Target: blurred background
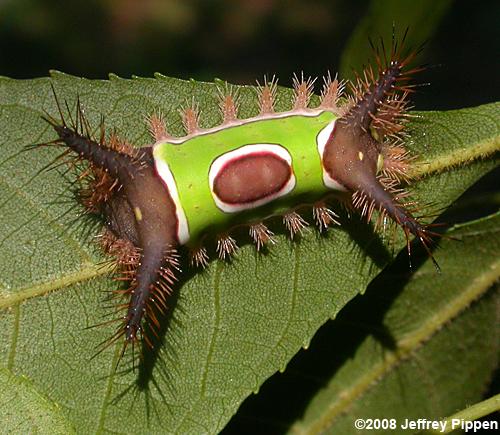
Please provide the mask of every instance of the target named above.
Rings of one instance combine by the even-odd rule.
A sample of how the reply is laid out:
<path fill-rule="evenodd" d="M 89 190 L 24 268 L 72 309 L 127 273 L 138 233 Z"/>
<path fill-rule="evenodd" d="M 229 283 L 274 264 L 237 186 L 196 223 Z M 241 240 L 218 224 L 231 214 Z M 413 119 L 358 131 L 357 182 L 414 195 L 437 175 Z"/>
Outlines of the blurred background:
<path fill-rule="evenodd" d="M 47 76 L 51 69 L 93 79 L 106 79 L 111 72 L 125 78 L 133 76 L 152 77 L 155 72 L 174 77 L 210 81 L 216 77 L 236 84 L 253 84 L 265 74 L 278 76 L 280 85 L 290 86 L 292 74 L 302 71 L 307 75 L 320 76 L 329 71 L 340 71 L 342 77 L 348 76 L 371 56 L 367 36 L 390 38 L 393 22 L 400 33 L 410 26 L 409 47 L 417 47 L 427 40 L 419 61 L 429 66 L 417 79 L 430 85 L 421 87 L 413 99 L 417 110 L 442 110 L 474 106 L 499 100 L 500 86 L 498 79 L 500 52 L 500 0 L 483 0 L 476 2 L 460 0 L 94 0 L 0 0 L 0 76 L 24 79 Z M 276 418 L 276 397 L 288 397 L 279 417 L 285 421 L 292 415 L 299 415 L 310 394 L 314 394 L 316 386 L 294 381 L 294 373 L 318 356 L 312 350 L 300 354 L 292 365 L 291 380 L 284 375 L 276 375 L 263 386 L 261 394 L 248 398 L 238 416 L 226 429 L 225 434 L 241 433 L 257 415 L 264 427 L 269 418 Z M 488 192 L 498 192 L 499 170 L 487 176 L 462 198 L 462 204 L 474 197 L 474 218 L 498 210 L 497 201 L 492 205 Z M 318 333 L 319 349 L 331 339 L 332 321 Z M 463 206 L 463 220 L 471 219 L 470 201 L 468 207 Z M 407 271 L 407 259 L 404 252 L 399 265 Z M 442 219 L 449 222 L 461 221 L 456 210 L 454 218 Z M 498 375 L 489 394 L 498 391 Z M 329 358 L 324 360 L 327 373 L 332 369 Z M 347 353 L 356 343 L 345 343 Z M 316 359 L 310 364 L 316 371 L 319 363 Z M 344 337 L 351 337 L 349 328 Z M 343 310 L 340 320 L 348 314 Z"/>
<path fill-rule="evenodd" d="M 238 84 L 253 84 L 265 74 L 276 74 L 282 85 L 290 85 L 292 73 L 303 71 L 307 75 L 322 75 L 329 70 L 347 75 L 370 55 L 367 51 L 352 57 L 353 47 L 368 46 L 367 34 L 377 38 L 381 32 L 390 34 L 393 22 L 401 30 L 408 25 L 418 44 L 428 39 L 420 60 L 431 66 L 419 79 L 431 85 L 421 89 L 415 99 L 415 108 L 422 110 L 467 107 L 498 100 L 500 86 L 495 78 L 498 71 L 500 1 L 492 0 L 473 2 L 462 0 L 416 1 L 410 0 L 287 0 L 65 0 L 0 0 L 0 75 L 16 78 L 30 78 L 48 75 L 51 68 L 79 76 L 104 79 L 112 72 L 126 78 L 136 75 L 150 77 L 156 72 L 175 77 L 209 81 L 216 77 Z M 351 56 L 343 50 L 351 45 Z"/>

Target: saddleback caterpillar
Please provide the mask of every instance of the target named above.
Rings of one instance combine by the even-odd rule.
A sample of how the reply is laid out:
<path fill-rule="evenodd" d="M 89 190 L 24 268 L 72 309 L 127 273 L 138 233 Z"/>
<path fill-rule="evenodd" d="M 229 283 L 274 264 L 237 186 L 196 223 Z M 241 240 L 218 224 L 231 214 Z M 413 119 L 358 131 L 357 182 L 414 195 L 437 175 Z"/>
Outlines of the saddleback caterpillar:
<path fill-rule="evenodd" d="M 147 346 L 152 346 L 152 339 L 144 331 L 157 332 L 160 326 L 159 318 L 167 309 L 168 299 L 181 272 L 179 258 L 182 252 L 190 252 L 191 265 L 205 267 L 208 262 L 207 243 L 214 243 L 217 254 L 222 260 L 232 256 L 238 248 L 232 230 L 246 225 L 257 249 L 275 241 L 274 236 L 264 223 L 267 218 L 280 216 L 292 239 L 308 225 L 303 210 L 310 210 L 320 230 L 339 222 L 338 216 L 330 209 L 327 202 L 332 192 L 341 191 L 349 198 L 349 206 L 371 221 L 376 216 L 376 227 L 390 220 L 402 229 L 408 242 L 413 236 L 420 241 L 430 255 L 430 244 L 435 234 L 416 217 L 414 203 L 405 202 L 407 193 L 401 186 L 406 182 L 412 158 L 404 146 L 408 99 L 413 90 L 409 78 L 421 69 L 407 67 L 416 54 L 403 55 L 401 45 L 393 43 L 390 54 L 374 49 L 377 67 L 367 67 L 352 84 L 328 76 L 324 82 L 319 106 L 309 107 L 314 81 L 295 78 L 293 108 L 284 112 L 275 112 L 276 81 L 264 81 L 258 92 L 259 115 L 248 119 L 238 119 L 237 96 L 232 92 L 221 92 L 220 105 L 223 123 L 207 130 L 199 127 L 199 114 L 195 105 L 182 111 L 182 121 L 187 134 L 183 137 L 171 137 L 160 115 L 152 115 L 148 121 L 154 144 L 135 149 L 114 135 L 107 135 L 102 124 L 100 137 L 95 137 L 78 102 L 75 115 L 64 114 L 58 101 L 60 118 L 44 117 L 57 133 L 57 139 L 49 144 L 62 146 L 75 160 L 85 162 L 86 168 L 80 176 L 87 179 L 88 188 L 79 194 L 86 209 L 102 216 L 106 224 L 100 239 L 105 251 L 116 257 L 124 287 L 116 290 L 116 296 L 124 299 L 120 324 L 109 344 L 123 337 L 124 349 L 142 339 Z"/>

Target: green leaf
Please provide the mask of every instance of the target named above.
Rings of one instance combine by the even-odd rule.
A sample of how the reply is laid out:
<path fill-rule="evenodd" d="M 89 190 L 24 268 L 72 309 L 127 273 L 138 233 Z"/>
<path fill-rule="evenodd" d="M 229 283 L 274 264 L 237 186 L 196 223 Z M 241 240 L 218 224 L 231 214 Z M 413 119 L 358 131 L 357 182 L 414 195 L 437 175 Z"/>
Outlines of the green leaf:
<path fill-rule="evenodd" d="M 393 268 L 378 276 L 371 284 L 365 298 L 357 300 L 330 330 L 331 346 L 342 354 L 333 358 L 343 362 L 326 384 L 309 403 L 303 417 L 291 427 L 290 433 L 363 433 L 354 429 L 355 419 L 395 418 L 399 424 L 404 424 L 405 419 L 416 420 L 422 418 L 438 420 L 461 408 L 480 400 L 497 366 L 500 337 L 498 328 L 500 296 L 496 284 L 500 275 L 500 213 L 494 216 L 459 226 L 448 234 L 455 239 L 444 239 L 439 250 L 443 272 L 437 275 L 429 259 L 410 277 L 400 275 L 400 269 Z M 350 359 L 345 358 L 346 347 L 337 342 L 356 338 L 358 331 L 350 332 L 346 326 L 360 318 L 365 319 L 363 323 L 366 333 L 356 348 L 356 355 Z"/>
<path fill-rule="evenodd" d="M 0 368 L 0 384 L 2 387 L 0 390 L 0 421 L 2 421 L 2 427 L 1 429 L 3 433 L 26 433 L 49 434 L 53 435 L 60 434 L 65 435 L 75 433 L 70 423 L 63 415 L 58 407 L 37 391 L 30 381 L 23 377 L 15 376 L 4 368 Z"/>
<path fill-rule="evenodd" d="M 90 359 L 97 345 L 113 333 L 114 325 L 85 329 L 101 322 L 106 312 L 103 292 L 118 285 L 109 278 L 109 267 L 92 237 L 99 230 L 80 225 L 82 208 L 74 203 L 65 169 L 39 172 L 55 158 L 59 151 L 50 147 L 24 152 L 23 146 L 53 140 L 54 133 L 40 117 L 44 110 L 58 116 L 50 86 L 52 82 L 60 99 L 72 107 L 78 94 L 90 124 L 97 127 L 102 113 L 108 127 L 138 146 L 149 142 L 144 117 L 159 109 L 165 113 L 172 133 L 182 132 L 177 109 L 194 97 L 200 104 L 204 127 L 220 122 L 214 85 L 165 78 L 125 80 L 111 75 L 110 81 L 91 81 L 53 72 L 53 78 L 21 81 L 0 79 L 0 123 L 2 158 L 0 165 L 0 239 L 1 261 L 0 303 L 2 326 L 0 341 L 3 366 L 32 380 L 37 389 L 54 401 L 79 432 L 149 433 L 154 432 L 193 433 L 220 431 L 249 394 L 258 391 L 265 380 L 278 370 L 284 370 L 293 355 L 310 341 L 317 329 L 364 289 L 392 257 L 384 244 L 358 217 L 344 218 L 343 225 L 320 237 L 314 230 L 299 243 L 293 243 L 281 234 L 268 255 L 258 255 L 251 246 L 243 246 L 232 264 L 213 261 L 205 272 L 189 271 L 177 292 L 165 337 L 166 343 L 155 360 L 152 356 L 134 372 L 121 369 L 130 367 L 123 362 L 118 373 L 113 372 L 122 343 Z M 409 146 L 421 156 L 416 166 L 414 191 L 423 202 L 435 202 L 437 208 L 446 208 L 473 183 L 496 165 L 493 155 L 499 147 L 498 103 L 446 113 L 424 113 L 411 124 L 412 139 Z M 257 113 L 254 87 L 241 87 L 241 118 Z M 279 110 L 287 107 L 292 91 L 280 90 Z M 465 149 L 469 158 L 459 161 Z M 438 262 L 445 261 L 437 252 Z"/>
<path fill-rule="evenodd" d="M 366 14 L 355 28 L 342 54 L 339 71 L 341 77 L 353 78 L 355 71 L 359 71 L 374 57 L 368 41 L 371 37 L 377 45 L 380 38 L 385 41 L 391 41 L 393 28 L 395 33 L 396 41 L 399 41 L 408 27 L 409 31 L 404 47 L 419 47 L 431 37 L 437 28 L 442 18 L 453 2 L 449 0 L 442 0 L 438 2 L 431 0 L 422 0 L 418 1 L 408 0 L 372 0 Z"/>

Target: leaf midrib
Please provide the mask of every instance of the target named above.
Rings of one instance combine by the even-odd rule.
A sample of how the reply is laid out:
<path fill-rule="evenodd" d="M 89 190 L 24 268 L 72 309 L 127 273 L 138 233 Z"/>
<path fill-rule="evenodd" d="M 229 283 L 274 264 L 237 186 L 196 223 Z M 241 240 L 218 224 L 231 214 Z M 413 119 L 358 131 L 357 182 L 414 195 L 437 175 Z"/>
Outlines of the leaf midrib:
<path fill-rule="evenodd" d="M 420 179 L 435 174 L 471 163 L 481 158 L 486 158 L 500 151 L 500 136 L 497 135 L 488 139 L 478 142 L 473 146 L 469 146 L 440 156 L 429 161 L 424 161 L 419 163 L 409 171 L 409 179 Z"/>
<path fill-rule="evenodd" d="M 113 272 L 116 268 L 115 263 L 101 264 L 87 263 L 80 269 L 76 271 L 59 277 L 60 278 L 52 279 L 36 284 L 20 288 L 6 296 L 0 298 L 0 309 L 11 307 L 16 305 L 28 299 L 46 294 L 53 291 L 67 287 L 73 284 Z"/>

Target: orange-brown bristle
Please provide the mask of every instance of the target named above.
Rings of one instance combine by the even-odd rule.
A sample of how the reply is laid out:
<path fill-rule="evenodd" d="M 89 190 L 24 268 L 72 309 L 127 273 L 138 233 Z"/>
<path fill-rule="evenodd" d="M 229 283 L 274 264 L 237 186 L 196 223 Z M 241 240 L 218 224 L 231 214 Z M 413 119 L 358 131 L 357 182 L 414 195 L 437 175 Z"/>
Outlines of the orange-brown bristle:
<path fill-rule="evenodd" d="M 371 130 L 377 137 L 382 138 L 388 136 L 392 136 L 395 138 L 399 138 L 405 127 L 405 125 L 410 115 L 406 112 L 411 108 L 407 100 L 408 96 L 407 92 L 400 95 L 394 95 L 381 104 L 377 111 L 376 115 L 372 115 Z"/>
<path fill-rule="evenodd" d="M 204 268 L 208 266 L 209 258 L 208 253 L 206 248 L 202 246 L 198 246 L 195 248 L 191 249 L 189 254 L 190 258 L 190 264 L 197 267 L 201 267 Z"/>
<path fill-rule="evenodd" d="M 258 87 L 258 99 L 259 103 L 260 113 L 262 115 L 270 114 L 275 112 L 275 106 L 277 91 L 277 80 L 274 75 L 269 82 L 267 78 L 268 77 L 264 77 L 264 84 L 260 85 L 257 81 Z"/>
<path fill-rule="evenodd" d="M 301 110 L 305 109 L 309 106 L 309 102 L 313 93 L 314 89 L 314 84 L 317 79 L 309 77 L 304 79 L 304 75 L 302 72 L 300 78 L 296 75 L 294 75 L 293 80 L 294 93 L 293 108 L 295 110 Z"/>
<path fill-rule="evenodd" d="M 131 242 L 125 239 L 118 239 L 109 229 L 105 229 L 100 236 L 100 242 L 104 252 L 116 258 L 116 262 L 119 267 L 125 266 L 127 269 L 135 269 L 139 263 L 140 257 L 139 249 L 134 246 Z M 127 278 L 128 280 L 129 272 L 127 272 Z"/>
<path fill-rule="evenodd" d="M 373 126 L 379 133 L 395 133 L 401 130 L 399 126 L 407 105 L 406 99 L 409 91 L 399 94 L 399 88 L 397 84 L 403 75 L 403 65 L 405 64 L 394 59 L 387 69 L 378 70 L 378 77 L 376 77 L 371 65 L 365 69 L 363 77 L 357 76 L 355 84 L 351 84 L 351 90 L 353 94 L 353 104 L 345 118 L 350 118 L 366 130 Z"/>
<path fill-rule="evenodd" d="M 383 159 L 383 166 L 381 169 L 386 176 L 398 182 L 408 181 L 408 173 L 411 163 L 416 157 L 411 155 L 402 145 L 397 144 L 385 143 L 382 149 Z"/>
<path fill-rule="evenodd" d="M 183 126 L 187 134 L 194 134 L 199 131 L 200 127 L 199 123 L 200 121 L 200 110 L 198 104 L 197 105 L 194 100 L 188 105 L 180 111 Z"/>
<path fill-rule="evenodd" d="M 350 107 L 346 116 L 351 118 L 366 130 L 370 129 L 380 143 L 386 136 L 396 140 L 400 138 L 408 117 L 407 112 L 410 108 L 408 98 L 416 86 L 409 83 L 415 73 L 423 70 L 423 67 L 417 67 L 409 70 L 408 65 L 413 61 L 419 50 L 411 52 L 404 57 L 402 53 L 407 32 L 405 32 L 400 44 L 393 38 L 390 55 L 387 59 L 383 42 L 377 47 L 370 41 L 376 62 L 376 70 L 371 66 L 366 67 L 362 75 L 356 74 L 355 82 L 350 84 L 352 95 L 350 99 Z"/>
<path fill-rule="evenodd" d="M 121 139 L 117 134 L 114 133 L 109 136 L 105 146 L 108 148 L 123 154 L 125 154 L 131 157 L 137 157 L 138 150 L 125 140 Z"/>
<path fill-rule="evenodd" d="M 336 75 L 334 79 L 330 78 L 332 77 L 329 71 L 324 80 L 323 87 L 321 93 L 321 102 L 320 107 L 330 110 L 337 114 L 337 115 L 342 116 L 345 114 L 346 107 L 342 106 L 339 106 L 339 99 L 343 96 L 345 85 L 345 81 L 339 81 Z"/>
<path fill-rule="evenodd" d="M 268 227 L 261 222 L 253 224 L 249 225 L 249 233 L 255 244 L 256 248 L 258 251 L 268 244 L 275 244 L 276 242 L 274 237 L 274 233 L 268 229 Z"/>
<path fill-rule="evenodd" d="M 324 201 L 320 201 L 313 205 L 313 219 L 315 220 L 318 227 L 320 231 L 324 231 L 331 225 L 335 224 L 340 225 L 337 219 L 339 216 L 330 209 Z"/>
<path fill-rule="evenodd" d="M 154 272 L 144 268 L 144 263 L 139 263 L 133 280 L 130 285 L 130 299 L 127 308 L 127 312 L 124 318 L 123 333 L 127 342 L 136 342 L 139 334 L 145 339 L 146 345 L 152 343 L 145 333 L 144 325 L 148 325 L 147 331 L 151 332 L 157 336 L 159 328 L 158 316 L 164 316 L 167 306 L 167 298 L 172 292 L 173 286 L 177 280 L 176 272 L 180 271 L 179 266 L 179 257 L 176 249 L 171 247 L 163 252 L 162 256 L 158 262 L 154 261 L 150 264 L 153 268 L 156 263 L 161 264 Z M 154 281 L 142 279 L 141 274 L 147 273 L 156 277 Z M 146 258 L 142 255 L 141 259 Z"/>
<path fill-rule="evenodd" d="M 162 141 L 166 141 L 172 137 L 169 133 L 167 128 L 167 124 L 164 116 L 162 112 L 159 110 L 145 118 L 146 123 L 148 127 L 148 130 L 155 143 Z"/>
<path fill-rule="evenodd" d="M 85 186 L 80 193 L 80 198 L 89 212 L 97 212 L 103 216 L 108 229 L 100 239 L 106 252 L 115 256 L 119 274 L 115 280 L 125 283 L 124 287 L 113 291 L 112 298 L 129 297 L 129 301 L 116 305 L 117 310 L 126 310 L 120 317 L 122 324 L 111 338 L 101 345 L 101 351 L 123 336 L 125 343 L 122 355 L 126 347 L 142 338 L 149 340 L 143 333 L 145 324 L 152 324 L 146 329 L 156 335 L 159 314 L 165 311 L 166 295 L 170 294 L 178 264 L 175 248 L 178 244 L 175 206 L 168 190 L 156 173 L 151 147 L 136 150 L 113 134 L 106 139 L 103 120 L 101 122 L 99 139 L 94 138 L 79 101 L 76 103 L 76 116 L 64 115 L 55 95 L 60 117 L 59 121 L 47 114 L 44 118 L 54 129 L 59 138 L 49 144 L 64 147 L 60 160 L 73 153 L 72 165 L 84 167 L 77 180 Z M 150 197 L 161 198 L 161 201 L 151 202 Z"/>
<path fill-rule="evenodd" d="M 233 88 L 227 85 L 226 84 L 225 88 L 217 87 L 219 103 L 219 109 L 223 119 L 223 124 L 230 123 L 238 119 L 239 97 L 238 92 Z"/>
<path fill-rule="evenodd" d="M 94 213 L 99 213 L 101 210 L 101 204 L 107 202 L 118 184 L 117 180 L 113 179 L 104 171 L 98 168 L 90 168 L 84 175 L 82 181 L 83 186 L 79 189 L 78 196 L 80 201 L 89 212 Z"/>
<path fill-rule="evenodd" d="M 134 297 L 138 289 L 137 270 L 141 260 L 140 250 L 127 241 L 116 237 L 111 231 L 105 230 L 101 236 L 101 244 L 105 252 L 115 257 L 118 273 L 114 280 L 122 283 L 122 287 L 111 291 L 111 299 L 117 299 L 118 302 L 113 305 L 114 312 L 120 316 L 108 322 L 121 322 L 114 334 L 107 340 L 100 345 L 100 352 L 114 343 L 121 337 L 125 338 L 120 358 L 124 355 L 126 349 L 130 344 L 134 348 L 136 342 L 141 340 L 149 348 L 153 348 L 155 343 L 160 337 L 161 322 L 168 309 L 167 300 L 177 279 L 176 273 L 179 269 L 179 257 L 176 250 L 171 248 L 166 251 L 162 266 L 157 270 L 157 280 L 150 285 L 148 297 L 144 298 L 144 302 L 141 306 L 142 314 L 139 319 L 135 316 L 137 305 Z"/>
<path fill-rule="evenodd" d="M 83 183 L 78 196 L 86 209 L 92 213 L 102 213 L 102 204 L 107 203 L 115 190 L 118 190 L 121 186 L 118 179 L 111 177 L 107 171 L 90 162 L 87 169 L 82 172 L 79 177 Z M 138 151 L 125 141 L 121 139 L 115 134 L 111 134 L 108 140 L 104 143 L 103 133 L 101 137 L 102 146 L 108 149 L 113 150 L 133 158 L 137 158 Z"/>
<path fill-rule="evenodd" d="M 386 57 L 384 47 L 374 49 L 377 67 L 368 66 L 361 75 L 357 75 L 355 82 L 351 84 L 352 95 L 349 99 L 350 103 L 346 114 L 339 119 L 325 147 L 323 163 L 330 176 L 352 193 L 352 204 L 370 221 L 377 211 L 377 227 L 385 223 L 387 216 L 402 229 L 407 239 L 412 235 L 418 238 L 432 257 L 429 246 L 433 235 L 425 224 L 415 217 L 415 212 L 419 208 L 406 200 L 407 192 L 399 187 L 399 183 L 407 181 L 411 158 L 403 146 L 405 136 L 404 127 L 410 115 L 406 112 L 409 108 L 408 97 L 414 90 L 414 85 L 409 83 L 413 74 L 424 68 L 409 69 L 408 66 L 416 56 L 417 51 L 402 56 L 404 37 L 402 43 L 398 45 L 394 39 L 390 55 Z"/>

